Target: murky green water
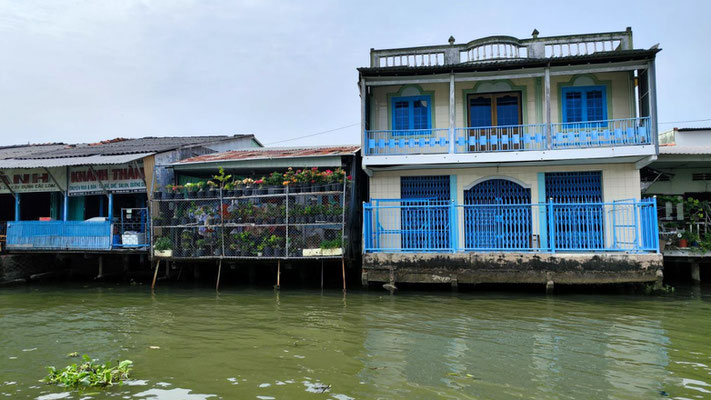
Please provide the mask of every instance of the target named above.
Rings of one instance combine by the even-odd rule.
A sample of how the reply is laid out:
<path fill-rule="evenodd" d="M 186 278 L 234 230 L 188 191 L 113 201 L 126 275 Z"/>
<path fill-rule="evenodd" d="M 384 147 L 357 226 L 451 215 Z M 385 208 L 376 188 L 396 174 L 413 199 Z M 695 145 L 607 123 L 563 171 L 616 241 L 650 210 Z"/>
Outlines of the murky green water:
<path fill-rule="evenodd" d="M 665 297 L 614 295 L 556 295 L 484 293 L 402 293 L 391 297 L 379 291 L 349 292 L 346 298 L 340 292 L 225 290 L 218 296 L 212 290 L 163 288 L 152 296 L 146 287 L 39 287 L 0 289 L 0 395 L 15 398 L 58 399 L 122 398 L 129 399 L 415 399 L 419 398 L 478 399 L 544 398 L 598 399 L 711 398 L 711 289 L 681 291 Z M 65 355 L 75 351 L 103 359 L 132 359 L 135 365 L 132 384 L 100 391 L 68 392 L 38 383 L 46 365 L 64 366 L 70 361 Z"/>

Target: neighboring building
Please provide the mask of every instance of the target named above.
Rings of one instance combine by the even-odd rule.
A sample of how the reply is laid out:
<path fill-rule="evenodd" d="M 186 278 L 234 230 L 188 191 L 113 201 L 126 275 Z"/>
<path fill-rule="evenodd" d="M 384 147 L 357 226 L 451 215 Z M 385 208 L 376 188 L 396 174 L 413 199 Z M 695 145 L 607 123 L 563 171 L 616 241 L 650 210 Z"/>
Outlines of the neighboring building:
<path fill-rule="evenodd" d="M 708 250 L 707 234 L 711 233 L 711 155 L 711 128 L 675 128 L 660 134 L 659 158 L 641 171 L 642 189 L 644 196 L 657 196 L 660 234 L 665 261 L 665 269 L 683 271 L 690 267 L 692 280 L 701 281 L 702 271 L 706 273 L 711 254 Z M 703 242 L 696 247 L 694 242 Z M 695 246 L 696 248 L 684 248 L 687 246 Z"/>
<path fill-rule="evenodd" d="M 360 259 L 361 243 L 361 195 L 358 190 L 364 187 L 357 177 L 361 175 L 359 146 L 336 146 L 282 147 L 237 150 L 199 156 L 175 162 L 169 166 L 175 176 L 174 181 L 181 189 L 173 193 L 165 192 L 154 197 L 151 206 L 154 218 L 152 226 L 155 254 L 174 263 L 208 261 L 225 261 L 255 267 L 255 260 L 265 261 L 277 269 L 275 276 L 280 275 L 281 261 L 289 261 L 291 266 L 303 259 L 305 266 L 323 265 L 323 261 L 337 261 L 345 289 L 346 265 Z M 307 183 L 293 182 L 289 177 L 299 178 L 302 171 L 307 171 L 310 177 Z M 223 187 L 211 190 L 205 184 L 223 181 Z M 227 179 L 217 178 L 222 170 Z"/>
<path fill-rule="evenodd" d="M 442 283 L 523 282 L 597 283 L 655 281 L 662 275 L 653 199 L 643 199 L 640 192 L 640 169 L 655 159 L 657 152 L 655 58 L 659 48 L 634 49 L 631 30 L 617 32 L 539 38 L 537 30 L 529 40 L 499 35 L 456 45 L 453 37 L 444 45 L 370 51 L 370 67 L 358 68 L 361 97 L 363 168 L 370 177 L 370 201 L 364 205 L 364 241 L 363 282 L 438 282 Z"/>
<path fill-rule="evenodd" d="M 163 171 L 162 166 L 184 158 L 231 149 L 262 146 L 252 135 L 228 136 L 150 137 L 135 139 L 115 139 L 97 143 L 72 145 L 56 144 L 6 147 L 0 149 L 0 202 L 3 206 L 1 213 L 7 224 L 6 249 L 11 252 L 130 252 L 147 253 L 149 240 L 147 221 L 148 191 L 146 184 L 154 179 L 169 182 L 172 178 L 171 171 Z"/>

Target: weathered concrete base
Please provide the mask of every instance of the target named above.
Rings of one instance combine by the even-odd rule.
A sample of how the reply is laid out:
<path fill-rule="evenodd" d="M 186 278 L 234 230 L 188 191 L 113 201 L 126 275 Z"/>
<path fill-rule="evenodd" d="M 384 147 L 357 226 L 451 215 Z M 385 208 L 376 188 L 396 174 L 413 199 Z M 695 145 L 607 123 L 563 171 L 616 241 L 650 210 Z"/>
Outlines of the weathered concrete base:
<path fill-rule="evenodd" d="M 609 284 L 653 282 L 657 281 L 663 267 L 661 254 L 606 254 L 588 253 L 578 254 L 488 253 L 448 253 L 444 254 L 422 253 L 377 253 L 363 255 L 362 283 L 381 282 L 467 284 L 490 283 L 545 284 L 551 281 L 557 284 Z"/>

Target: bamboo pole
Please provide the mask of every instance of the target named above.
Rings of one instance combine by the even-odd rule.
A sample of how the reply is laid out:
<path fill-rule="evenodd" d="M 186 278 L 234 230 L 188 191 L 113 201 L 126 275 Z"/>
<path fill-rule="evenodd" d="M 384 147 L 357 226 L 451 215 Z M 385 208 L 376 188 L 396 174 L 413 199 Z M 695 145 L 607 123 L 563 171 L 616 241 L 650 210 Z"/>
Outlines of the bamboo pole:
<path fill-rule="evenodd" d="M 323 276 L 324 270 L 323 271 L 324 266 L 324 262 L 325 261 L 321 260 L 321 277 L 320 286 L 323 291 L 323 282 L 324 274 Z"/>
<path fill-rule="evenodd" d="M 280 289 L 280 260 L 278 260 L 277 276 L 277 280 L 276 289 Z"/>
<path fill-rule="evenodd" d="M 218 263 L 218 271 L 216 285 L 216 291 L 219 291 L 219 287 L 221 274 L 222 263 L 222 259 L 220 259 Z"/>
<path fill-rule="evenodd" d="M 151 290 L 153 290 L 155 286 L 157 278 L 159 268 L 161 259 L 160 261 L 160 258 L 156 263 L 156 265 L 152 282 L 151 286 Z"/>

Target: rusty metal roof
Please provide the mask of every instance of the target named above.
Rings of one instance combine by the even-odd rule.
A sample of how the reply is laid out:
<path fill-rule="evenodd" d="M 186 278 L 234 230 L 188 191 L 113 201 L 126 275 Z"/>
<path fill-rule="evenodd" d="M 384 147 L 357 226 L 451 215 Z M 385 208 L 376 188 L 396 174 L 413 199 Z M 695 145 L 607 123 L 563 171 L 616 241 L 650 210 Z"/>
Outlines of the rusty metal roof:
<path fill-rule="evenodd" d="M 236 150 L 219 153 L 208 154 L 190 158 L 177 162 L 173 165 L 178 165 L 221 162 L 230 161 L 256 160 L 273 159 L 335 156 L 354 155 L 361 147 L 357 145 L 348 145 L 344 146 L 324 146 L 302 147 L 271 147 L 240 150 Z"/>

